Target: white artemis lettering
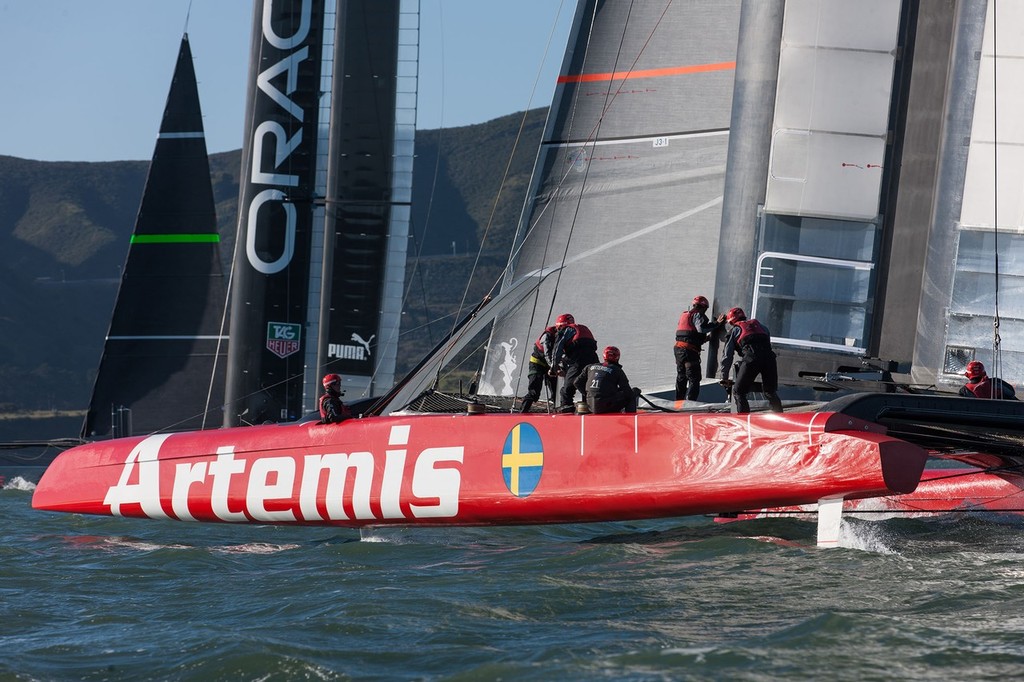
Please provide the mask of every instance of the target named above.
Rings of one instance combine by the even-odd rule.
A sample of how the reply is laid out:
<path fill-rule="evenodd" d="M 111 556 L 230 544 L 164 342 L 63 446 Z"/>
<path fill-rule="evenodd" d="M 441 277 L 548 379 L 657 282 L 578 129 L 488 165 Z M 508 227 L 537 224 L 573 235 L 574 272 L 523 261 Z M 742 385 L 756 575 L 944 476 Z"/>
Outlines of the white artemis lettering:
<path fill-rule="evenodd" d="M 351 520 L 345 508 L 350 507 L 355 520 L 377 520 L 371 505 L 376 473 L 380 470 L 380 519 L 455 517 L 458 513 L 462 471 L 448 465 L 463 462 L 463 446 L 427 448 L 416 457 L 411 472 L 411 493 L 419 504 L 408 503 L 408 512 L 404 513 L 401 499 L 408 455 L 409 425 L 393 425 L 390 430 L 383 469 L 378 469 L 372 452 L 335 453 L 236 459 L 234 446 L 220 446 L 213 461 L 166 463 L 166 470 L 173 472 L 170 507 L 179 520 L 196 520 L 189 504 L 201 502 L 203 493 L 192 493 L 196 486 L 206 487 L 209 505 L 216 518 L 229 522 L 260 521 L 286 523 L 299 520 L 313 522 Z M 169 518 L 161 499 L 159 450 L 170 434 L 159 434 L 144 439 L 127 455 L 118 482 L 107 490 L 104 501 L 114 515 L 124 515 L 123 504 L 137 504 L 149 518 Z M 233 485 L 237 495 L 244 489 L 244 499 L 230 498 Z M 301 461 L 301 479 L 296 473 Z"/>

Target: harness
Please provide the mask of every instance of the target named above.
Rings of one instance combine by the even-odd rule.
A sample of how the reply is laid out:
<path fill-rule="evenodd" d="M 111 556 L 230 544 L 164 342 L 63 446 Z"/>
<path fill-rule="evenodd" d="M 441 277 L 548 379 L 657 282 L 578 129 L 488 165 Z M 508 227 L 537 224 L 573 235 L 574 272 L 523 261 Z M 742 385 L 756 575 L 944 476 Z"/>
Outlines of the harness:
<path fill-rule="evenodd" d="M 736 341 L 738 346 L 748 346 L 766 344 L 770 343 L 770 336 L 767 330 L 760 322 L 755 319 L 736 321 L 736 325 L 741 331 Z"/>
<path fill-rule="evenodd" d="M 987 375 L 982 380 L 976 383 L 967 383 L 966 388 L 977 397 L 987 399 L 993 398 L 994 388 L 993 383 Z"/>
<path fill-rule="evenodd" d="M 696 308 L 686 311 L 680 316 L 675 336 L 676 340 L 675 346 L 696 352 L 700 352 L 700 346 L 707 341 L 707 335 L 699 333 L 693 323 L 693 317 L 697 312 Z"/>

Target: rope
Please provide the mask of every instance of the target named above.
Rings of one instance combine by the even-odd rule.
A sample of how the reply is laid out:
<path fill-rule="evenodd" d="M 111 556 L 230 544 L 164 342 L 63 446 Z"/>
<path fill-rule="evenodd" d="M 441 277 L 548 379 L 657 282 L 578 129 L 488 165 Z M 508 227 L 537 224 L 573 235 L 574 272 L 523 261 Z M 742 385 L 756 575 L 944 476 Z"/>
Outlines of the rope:
<path fill-rule="evenodd" d="M 997 28 L 997 0 L 992 0 L 993 52 L 993 192 L 994 281 L 994 308 L 992 354 L 992 365 L 990 376 L 995 377 L 1002 377 L 1001 362 L 1001 351 L 999 297 L 999 270 L 998 185 L 998 98 L 997 73 L 998 69 Z M 997 398 L 1003 398 L 1001 389 Z"/>
<path fill-rule="evenodd" d="M 584 155 L 589 145 L 593 150 L 599 137 L 602 122 L 611 105 L 621 92 L 629 76 L 635 68 L 672 4 L 672 0 L 667 1 L 660 16 L 616 88 L 612 90 L 613 79 L 609 80 L 601 112 L 596 123 L 580 147 L 579 155 Z M 551 297 L 549 301 L 546 320 L 552 317 L 562 274 L 574 233 L 586 188 L 593 154 L 586 159 L 586 164 L 564 248 L 560 259 Z M 519 251 L 537 226 L 551 204 L 550 202 L 544 206 L 513 251 L 509 261 L 510 268 Z M 617 73 L 625 39 L 634 3 L 630 2 L 613 65 L 612 72 Z M 596 3 L 590 18 L 582 63 L 586 65 L 590 49 L 597 10 Z M 580 98 L 574 95 L 567 129 L 571 131 L 578 110 Z M 556 191 L 563 186 L 573 169 L 574 164 L 565 164 L 565 169 L 556 186 Z M 542 262 L 546 263 L 548 250 L 552 234 L 549 229 L 546 237 Z M 530 326 L 535 327 L 537 298 L 530 316 Z M 516 388 L 522 380 L 520 375 Z"/>

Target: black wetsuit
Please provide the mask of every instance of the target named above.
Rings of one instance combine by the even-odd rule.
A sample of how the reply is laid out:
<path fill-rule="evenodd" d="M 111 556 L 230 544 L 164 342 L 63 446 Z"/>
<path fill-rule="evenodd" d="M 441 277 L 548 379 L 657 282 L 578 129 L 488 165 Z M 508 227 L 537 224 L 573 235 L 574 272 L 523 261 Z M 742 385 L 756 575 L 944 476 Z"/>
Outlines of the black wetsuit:
<path fill-rule="evenodd" d="M 553 403 L 556 397 L 557 383 L 557 377 L 549 375 L 551 367 L 551 360 L 556 340 L 556 330 L 554 326 L 549 326 L 541 334 L 535 342 L 529 361 L 527 394 L 523 399 L 521 412 L 528 412 L 533 403 L 540 399 L 542 387 L 546 384 L 548 389 L 548 399 Z"/>
<path fill-rule="evenodd" d="M 778 385 L 778 375 L 776 357 L 770 342 L 770 334 L 767 328 L 755 319 L 737 321 L 727 336 L 721 362 L 721 380 L 728 380 L 732 365 L 734 352 L 741 354 L 737 365 L 736 378 L 733 386 L 734 412 L 747 414 L 750 410 L 747 396 L 756 377 L 760 374 L 763 392 L 768 401 L 773 412 L 783 412 L 781 401 L 777 393 Z"/>
<path fill-rule="evenodd" d="M 321 419 L 319 423 L 324 424 L 341 422 L 351 416 L 349 409 L 340 399 L 340 395 L 333 391 L 328 391 L 321 396 L 319 400 L 319 408 Z"/>
<path fill-rule="evenodd" d="M 564 411 L 574 410 L 573 405 L 576 389 L 575 382 L 585 371 L 588 365 L 600 362 L 597 353 L 597 342 L 587 326 L 573 323 L 564 327 L 558 334 L 552 361 L 552 370 L 557 371 L 564 366 L 565 380 L 560 394 L 561 400 L 560 409 Z"/>
<path fill-rule="evenodd" d="M 675 389 L 675 400 L 697 400 L 699 396 L 700 384 L 702 378 L 701 357 L 701 347 L 707 340 L 709 335 L 721 327 L 722 323 L 709 321 L 703 309 L 694 307 L 682 313 L 676 330 L 674 351 L 677 369 Z"/>
<path fill-rule="evenodd" d="M 637 409 L 637 397 L 620 365 L 616 363 L 607 362 L 602 364 L 592 364 L 587 366 L 585 372 L 576 379 L 576 386 L 585 396 L 590 411 L 596 414 L 618 412 L 634 413 Z"/>
<path fill-rule="evenodd" d="M 999 378 L 991 377 L 985 375 L 979 381 L 966 383 L 959 391 L 959 395 L 966 397 L 973 397 L 991 399 L 1017 400 L 1013 386 L 1004 381 Z"/>

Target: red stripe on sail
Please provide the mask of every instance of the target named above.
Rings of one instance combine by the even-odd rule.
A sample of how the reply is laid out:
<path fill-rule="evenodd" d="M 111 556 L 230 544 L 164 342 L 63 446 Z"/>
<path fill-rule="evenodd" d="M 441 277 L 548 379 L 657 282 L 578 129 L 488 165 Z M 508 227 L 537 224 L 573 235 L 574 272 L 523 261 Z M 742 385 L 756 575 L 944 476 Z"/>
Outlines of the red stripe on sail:
<path fill-rule="evenodd" d="M 576 83 L 660 77 L 665 76 L 691 74 L 735 69 L 735 61 L 718 63 L 660 68 L 643 70 L 592 74 L 567 75 L 559 76 L 557 83 Z"/>

